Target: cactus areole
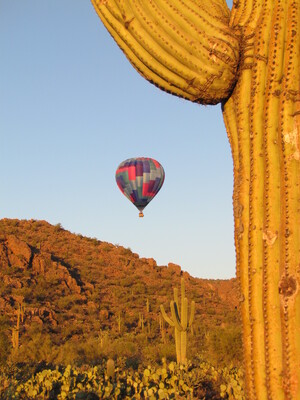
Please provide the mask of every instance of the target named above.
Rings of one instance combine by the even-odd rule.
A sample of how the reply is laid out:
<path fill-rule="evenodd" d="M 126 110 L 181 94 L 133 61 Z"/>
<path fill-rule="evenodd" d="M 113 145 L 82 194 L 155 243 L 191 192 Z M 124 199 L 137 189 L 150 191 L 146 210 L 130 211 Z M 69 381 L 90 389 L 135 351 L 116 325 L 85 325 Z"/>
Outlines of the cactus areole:
<path fill-rule="evenodd" d="M 137 71 L 149 81 L 167 92 L 201 104 L 215 104 L 220 102 L 231 148 L 234 167 L 234 188 L 233 201 L 235 226 L 236 274 L 239 282 L 243 335 L 244 363 L 247 399 L 269 400 L 300 399 L 300 151 L 300 73 L 299 58 L 300 36 L 300 0 L 234 0 L 231 12 L 223 0 L 91 0 L 103 23 Z"/>

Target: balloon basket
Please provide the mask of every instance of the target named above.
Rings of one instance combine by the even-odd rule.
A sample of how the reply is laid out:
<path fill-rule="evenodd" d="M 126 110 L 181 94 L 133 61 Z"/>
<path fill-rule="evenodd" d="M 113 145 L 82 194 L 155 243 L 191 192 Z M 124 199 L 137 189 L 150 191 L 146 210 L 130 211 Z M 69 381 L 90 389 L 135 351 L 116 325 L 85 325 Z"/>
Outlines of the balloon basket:
<path fill-rule="evenodd" d="M 139 215 L 139 217 L 144 217 L 144 216 L 143 212 L 140 212 Z"/>

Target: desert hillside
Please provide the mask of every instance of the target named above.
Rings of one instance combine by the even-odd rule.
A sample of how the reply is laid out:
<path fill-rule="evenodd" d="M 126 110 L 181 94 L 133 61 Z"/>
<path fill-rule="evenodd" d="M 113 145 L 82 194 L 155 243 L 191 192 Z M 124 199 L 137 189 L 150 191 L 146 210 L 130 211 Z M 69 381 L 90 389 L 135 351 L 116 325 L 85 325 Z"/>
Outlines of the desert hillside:
<path fill-rule="evenodd" d="M 180 279 L 184 277 L 187 300 L 196 302 L 196 309 L 193 330 L 189 335 L 188 352 L 190 356 L 201 353 L 214 362 L 228 362 L 228 357 L 235 361 L 240 360 L 240 324 L 238 306 L 238 294 L 236 280 L 207 280 L 194 278 L 177 265 L 160 266 L 152 259 L 141 258 L 129 249 L 68 232 L 59 225 L 54 226 L 44 221 L 2 219 L 0 223 L 0 311 L 1 315 L 0 342 L 2 353 L 0 359 L 2 363 L 12 356 L 34 362 L 40 361 L 64 363 L 69 362 L 83 362 L 92 363 L 104 355 L 113 357 L 117 355 L 131 358 L 133 363 L 150 356 L 158 359 L 164 356 L 175 359 L 173 329 L 161 320 L 159 309 L 161 303 L 170 314 L 169 302 L 173 299 L 173 287 L 180 287 Z M 12 335 L 17 323 L 19 309 L 21 311 L 18 352 L 12 352 Z"/>

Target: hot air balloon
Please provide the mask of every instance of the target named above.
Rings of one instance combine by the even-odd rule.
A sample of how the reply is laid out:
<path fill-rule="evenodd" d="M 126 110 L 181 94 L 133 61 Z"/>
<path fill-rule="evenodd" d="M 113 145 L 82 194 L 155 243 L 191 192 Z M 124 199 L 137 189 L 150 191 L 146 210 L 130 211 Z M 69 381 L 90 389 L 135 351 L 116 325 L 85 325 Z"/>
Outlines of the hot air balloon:
<path fill-rule="evenodd" d="M 165 175 L 164 169 L 159 162 L 151 158 L 141 157 L 136 158 L 131 158 L 124 161 L 118 166 L 116 173 L 116 182 L 121 191 L 138 209 L 140 211 L 139 216 L 144 217 L 143 210 L 156 195 L 162 187 L 164 181 Z"/>

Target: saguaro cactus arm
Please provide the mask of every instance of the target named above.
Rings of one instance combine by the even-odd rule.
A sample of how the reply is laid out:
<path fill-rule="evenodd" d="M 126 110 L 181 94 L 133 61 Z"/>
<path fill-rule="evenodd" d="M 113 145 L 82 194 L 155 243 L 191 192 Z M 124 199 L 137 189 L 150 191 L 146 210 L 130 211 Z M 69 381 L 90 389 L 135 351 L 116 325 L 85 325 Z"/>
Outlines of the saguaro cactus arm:
<path fill-rule="evenodd" d="M 182 322 L 180 319 L 178 308 L 176 302 L 172 301 L 170 303 L 171 314 L 172 316 L 172 321 L 174 322 L 175 328 L 179 331 L 183 331 L 184 329 Z M 183 314 L 183 309 L 182 311 L 182 316 Z M 182 318 L 184 318 L 183 316 Z"/>
<path fill-rule="evenodd" d="M 101 20 L 134 67 L 149 81 L 163 90 L 192 101 L 208 104 L 215 104 L 228 97 L 236 81 L 236 74 L 239 58 L 239 42 L 233 31 L 229 26 L 230 13 L 225 0 L 208 0 L 195 2 L 190 0 L 148 0 L 143 2 L 136 0 L 91 0 Z"/>
<path fill-rule="evenodd" d="M 192 325 L 194 319 L 195 307 L 195 303 L 193 300 L 191 303 L 190 317 L 188 322 L 187 314 L 188 316 L 188 300 L 185 296 L 182 304 L 181 319 L 180 316 L 179 310 L 176 301 L 171 301 L 170 304 L 170 308 L 171 312 L 172 320 L 171 320 L 179 331 L 185 330 L 183 331 L 185 331 L 189 329 Z M 166 314 L 164 315 L 164 319 Z"/>
<path fill-rule="evenodd" d="M 171 318 L 169 318 L 169 317 L 166 313 L 163 305 L 160 305 L 160 307 L 161 313 L 163 317 L 168 324 L 173 327 L 174 325 L 175 327 L 175 324 Z"/>

